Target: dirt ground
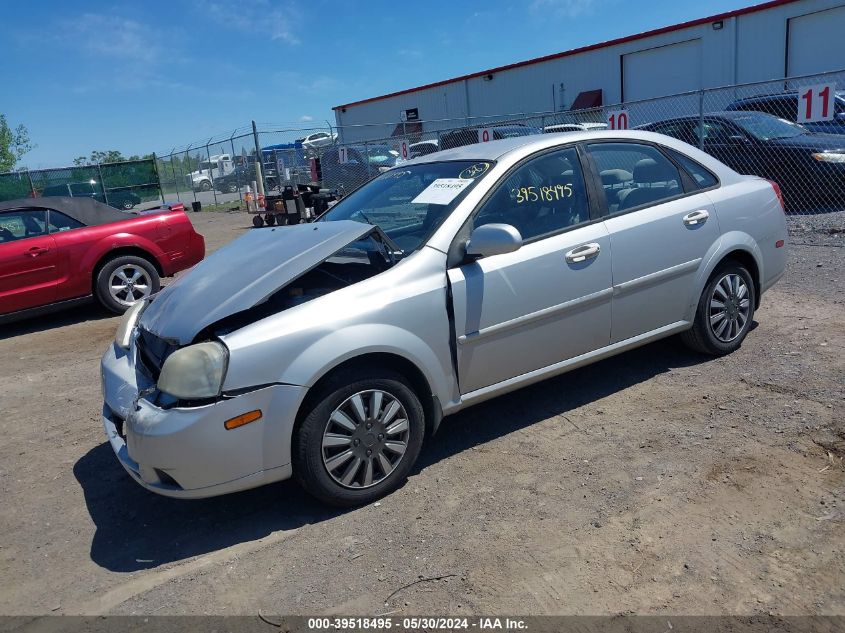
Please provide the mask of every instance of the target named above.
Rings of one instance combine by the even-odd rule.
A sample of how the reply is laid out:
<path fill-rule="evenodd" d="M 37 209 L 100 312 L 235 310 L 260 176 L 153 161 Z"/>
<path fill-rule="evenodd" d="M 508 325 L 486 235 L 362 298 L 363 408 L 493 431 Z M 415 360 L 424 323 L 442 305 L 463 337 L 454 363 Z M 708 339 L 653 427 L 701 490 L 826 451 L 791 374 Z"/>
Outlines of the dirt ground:
<path fill-rule="evenodd" d="M 100 423 L 99 358 L 113 336 L 118 321 L 91 307 L 0 328 L 0 489 L 0 614 L 314 614 L 460 614 L 483 613 L 558 614 L 845 614 L 845 425 L 845 216 L 832 214 L 795 222 L 789 275 L 765 296 L 753 330 L 739 352 L 719 360 L 692 355 L 673 340 L 662 341 L 472 408 L 445 420 L 404 487 L 379 503 L 351 511 L 330 510 L 309 499 L 291 481 L 212 500 L 176 501 L 150 494 L 133 482 L 115 460 Z M 248 230 L 248 215 L 205 213 L 191 217 L 213 250 Z"/>

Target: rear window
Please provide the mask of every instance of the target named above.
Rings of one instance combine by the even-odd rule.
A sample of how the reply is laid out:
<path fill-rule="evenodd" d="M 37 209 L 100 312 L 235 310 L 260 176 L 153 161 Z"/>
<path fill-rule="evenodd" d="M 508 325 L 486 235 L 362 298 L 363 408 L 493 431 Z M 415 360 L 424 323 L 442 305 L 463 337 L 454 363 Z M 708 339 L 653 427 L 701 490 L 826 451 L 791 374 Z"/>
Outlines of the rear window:
<path fill-rule="evenodd" d="M 668 148 L 664 148 L 676 162 L 680 164 L 693 178 L 700 188 L 708 188 L 717 185 L 718 181 L 717 177 L 704 167 L 684 154 L 675 150 Z"/>

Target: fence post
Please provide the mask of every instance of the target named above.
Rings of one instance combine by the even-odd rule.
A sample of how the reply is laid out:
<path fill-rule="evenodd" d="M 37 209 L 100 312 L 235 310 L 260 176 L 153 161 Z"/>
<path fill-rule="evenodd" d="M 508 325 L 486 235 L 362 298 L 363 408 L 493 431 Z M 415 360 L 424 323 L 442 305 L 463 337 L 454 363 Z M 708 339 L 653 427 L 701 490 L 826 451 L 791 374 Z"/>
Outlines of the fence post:
<path fill-rule="evenodd" d="M 153 164 L 157 182 L 158 183 L 159 193 L 163 204 L 165 204 L 165 200 L 162 186 L 161 185 L 161 179 L 157 163 L 157 157 L 154 151 L 152 155 L 153 157 Z"/>
<path fill-rule="evenodd" d="M 31 196 L 32 198 L 36 198 L 36 194 L 30 170 L 27 167 L 27 174 L 30 188 Z"/>
<path fill-rule="evenodd" d="M 96 163 L 101 189 L 105 203 L 109 204 L 108 200 L 108 196 L 106 190 L 104 182 L 100 163 L 98 162 Z"/>
<path fill-rule="evenodd" d="M 238 171 L 236 178 L 236 185 L 238 189 L 239 203 L 243 201 L 241 190 L 240 175 L 241 171 Z M 230 139 L 231 150 L 232 162 L 236 171 L 237 171 L 237 166 L 235 163 L 235 151 L 234 147 L 233 136 L 231 136 Z"/>
<path fill-rule="evenodd" d="M 253 119 L 251 122 L 252 126 L 254 145 L 255 147 L 256 163 L 260 165 L 261 181 L 262 179 L 261 188 L 262 194 L 266 188 L 264 181 L 264 171 L 263 159 L 260 146 L 256 123 Z"/>
<path fill-rule="evenodd" d="M 214 200 L 214 204 L 217 205 L 218 203 L 216 192 L 216 188 L 214 185 L 213 168 L 210 158 L 209 146 L 207 142 L 206 146 L 206 152 L 209 165 L 209 179 L 211 182 L 211 188 Z"/>
<path fill-rule="evenodd" d="M 364 147 L 364 159 L 366 163 L 367 171 L 367 180 L 371 179 L 371 164 L 369 158 L 368 146 L 368 142 L 365 140 Z M 356 187 L 357 185 L 359 183 L 356 183 Z"/>
<path fill-rule="evenodd" d="M 704 130 L 703 126 L 704 120 L 704 91 L 703 89 L 699 91 L 699 123 L 698 127 L 699 129 L 698 133 L 699 149 L 703 150 Z"/>
<path fill-rule="evenodd" d="M 188 175 L 190 179 L 189 186 L 193 196 L 194 202 L 198 201 L 197 200 L 196 195 L 196 189 L 194 185 L 193 178 L 190 176 L 191 172 L 189 171 Z M 185 160 L 190 171 L 190 159 L 189 153 L 190 147 L 190 143 L 186 148 L 185 153 Z"/>

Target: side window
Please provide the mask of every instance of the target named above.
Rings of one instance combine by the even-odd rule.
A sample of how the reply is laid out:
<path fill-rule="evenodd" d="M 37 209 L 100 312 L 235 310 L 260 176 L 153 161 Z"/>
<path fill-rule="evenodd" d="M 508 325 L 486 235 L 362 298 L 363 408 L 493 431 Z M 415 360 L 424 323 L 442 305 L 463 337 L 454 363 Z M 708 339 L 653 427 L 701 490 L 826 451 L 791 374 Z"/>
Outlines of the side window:
<path fill-rule="evenodd" d="M 691 175 L 700 188 L 708 188 L 718 184 L 718 179 L 711 172 L 701 165 L 681 152 L 676 151 L 669 148 L 664 148 L 672 157 L 679 164 Z"/>
<path fill-rule="evenodd" d="M 71 194 L 74 196 L 89 196 L 95 193 L 94 186 L 90 183 L 71 183 L 70 188 Z"/>
<path fill-rule="evenodd" d="M 0 243 L 4 243 L 34 237 L 45 235 L 47 233 L 46 224 L 46 211 L 42 209 L 36 210 L 17 210 L 0 213 Z"/>
<path fill-rule="evenodd" d="M 687 121 L 678 121 L 661 125 L 654 128 L 654 131 L 677 139 L 692 145 L 698 145 L 698 136 L 691 122 Z"/>
<path fill-rule="evenodd" d="M 55 210 L 50 210 L 48 227 L 50 233 L 55 233 L 83 227 L 86 226 L 77 220 Z"/>
<path fill-rule="evenodd" d="M 589 208 L 584 179 L 577 153 L 574 147 L 550 153 L 528 161 L 500 183 L 474 219 L 474 227 L 492 223 L 502 223 L 515 226 L 525 240 L 552 233 L 589 220 Z"/>
<path fill-rule="evenodd" d="M 717 144 L 723 144 L 731 142 L 730 136 L 736 133 L 727 126 L 720 122 L 712 120 L 704 121 L 704 143 Z"/>
<path fill-rule="evenodd" d="M 600 174 L 607 201 L 609 214 L 619 212 L 649 204 L 655 204 L 682 194 L 683 190 L 680 173 L 676 166 L 658 150 L 651 146 L 632 143 L 596 143 L 587 146 Z"/>

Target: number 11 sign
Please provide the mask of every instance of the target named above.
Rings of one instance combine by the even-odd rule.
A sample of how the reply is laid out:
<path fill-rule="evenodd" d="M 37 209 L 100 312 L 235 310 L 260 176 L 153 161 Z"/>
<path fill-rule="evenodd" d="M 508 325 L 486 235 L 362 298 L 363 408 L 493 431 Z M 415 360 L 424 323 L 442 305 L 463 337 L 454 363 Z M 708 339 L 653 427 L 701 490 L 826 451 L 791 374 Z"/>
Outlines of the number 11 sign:
<path fill-rule="evenodd" d="M 834 84 L 817 84 L 819 85 L 806 86 L 798 89 L 798 101 L 797 122 L 802 123 L 834 120 L 834 101 L 836 88 Z"/>

